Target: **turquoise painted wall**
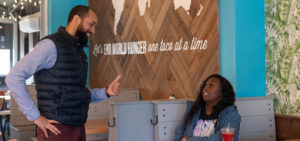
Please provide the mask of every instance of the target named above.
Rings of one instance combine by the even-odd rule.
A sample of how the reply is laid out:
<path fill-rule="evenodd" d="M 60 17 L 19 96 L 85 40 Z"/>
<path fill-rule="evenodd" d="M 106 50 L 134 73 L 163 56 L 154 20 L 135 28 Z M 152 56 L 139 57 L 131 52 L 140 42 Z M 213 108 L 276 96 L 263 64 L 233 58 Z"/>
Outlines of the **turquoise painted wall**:
<path fill-rule="evenodd" d="M 49 28 L 49 34 L 55 33 L 57 30 L 59 26 L 65 26 L 67 23 L 68 15 L 70 11 L 74 6 L 79 5 L 88 5 L 88 0 L 50 0 L 48 2 L 49 10 L 48 8 L 49 18 L 49 22 L 48 20 Z"/>
<path fill-rule="evenodd" d="M 219 0 L 219 12 L 220 52 L 220 73 L 230 81 L 235 89 L 237 97 L 243 97 L 266 96 L 266 90 L 265 86 L 266 84 L 265 61 L 265 32 L 264 1 L 260 0 Z M 88 0 L 77 0 L 75 3 L 74 0 L 49 0 L 49 7 L 49 34 L 54 33 L 60 25 L 66 25 L 68 14 L 72 7 L 80 4 L 84 5 L 88 5 Z M 84 50 L 88 55 L 88 47 Z"/>
<path fill-rule="evenodd" d="M 220 73 L 228 79 L 234 86 L 237 97 L 243 97 L 266 96 L 266 86 L 265 59 L 265 26 L 264 5 L 264 1 L 260 0 L 219 0 L 220 31 Z"/>
<path fill-rule="evenodd" d="M 220 58 L 220 73 L 230 81 L 236 91 L 236 68 L 235 70 L 236 62 L 236 52 L 235 45 L 236 47 L 235 36 L 236 38 L 235 31 L 235 0 L 219 0 L 219 32 L 220 48 L 219 46 L 220 54 L 219 52 Z"/>
<path fill-rule="evenodd" d="M 237 81 L 236 85 L 236 89 L 238 96 L 242 97 L 251 96 L 266 96 L 266 82 L 265 59 L 265 25 L 264 4 L 264 0 L 237 0 L 236 3 L 236 67 Z"/>
<path fill-rule="evenodd" d="M 59 27 L 60 26 L 65 26 L 67 23 L 67 21 L 69 13 L 74 6 L 79 5 L 87 5 L 88 7 L 88 0 L 75 0 L 77 1 L 71 0 L 49 0 L 48 3 L 49 8 L 48 11 L 49 15 L 48 13 L 49 21 L 48 20 L 49 30 L 49 34 L 55 33 Z M 84 48 L 85 53 L 87 54 L 88 59 L 89 61 L 89 48 Z M 87 80 L 89 86 L 89 75 L 88 73 Z"/>

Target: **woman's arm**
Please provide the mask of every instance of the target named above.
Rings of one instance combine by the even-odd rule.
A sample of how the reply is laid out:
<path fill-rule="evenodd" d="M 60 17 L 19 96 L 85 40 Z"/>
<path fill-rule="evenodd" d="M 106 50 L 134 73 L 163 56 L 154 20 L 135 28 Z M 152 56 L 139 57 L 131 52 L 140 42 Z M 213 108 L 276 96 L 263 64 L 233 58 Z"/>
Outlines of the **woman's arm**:
<path fill-rule="evenodd" d="M 183 126 L 185 118 L 190 110 L 192 106 L 193 102 L 191 101 L 187 101 L 186 106 L 186 110 L 184 115 L 178 125 L 175 131 L 174 140 L 175 141 L 182 141 L 182 139 L 184 136 Z"/>
<path fill-rule="evenodd" d="M 230 122 L 230 128 L 234 128 L 234 141 L 238 141 L 241 118 L 236 109 L 233 109 L 228 112 L 224 113 L 225 114 L 221 116 L 220 123 L 220 129 L 214 134 L 212 134 L 208 137 L 188 137 L 187 141 L 222 141 L 222 134 L 220 130 L 222 128 L 223 128 L 227 127 Z M 232 108 L 234 108 L 233 106 Z"/>

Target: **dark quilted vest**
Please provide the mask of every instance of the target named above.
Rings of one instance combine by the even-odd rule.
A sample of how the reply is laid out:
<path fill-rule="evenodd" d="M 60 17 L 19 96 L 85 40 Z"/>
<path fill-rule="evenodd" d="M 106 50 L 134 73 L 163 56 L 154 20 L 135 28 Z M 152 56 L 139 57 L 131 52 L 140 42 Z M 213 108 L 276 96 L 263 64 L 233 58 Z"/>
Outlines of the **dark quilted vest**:
<path fill-rule="evenodd" d="M 38 103 L 37 103 L 40 113 L 44 116 L 49 119 L 55 120 L 63 124 L 73 125 L 77 126 L 81 126 L 85 124 L 91 96 L 89 91 L 86 86 L 87 71 L 88 69 L 87 58 L 83 51 L 78 49 L 79 47 L 78 39 L 74 37 L 67 33 L 63 27 L 60 27 L 57 33 L 48 36 L 43 39 L 50 39 L 55 43 L 57 51 L 57 59 L 55 65 L 50 69 L 44 69 L 37 72 L 34 76 L 36 86 Z"/>

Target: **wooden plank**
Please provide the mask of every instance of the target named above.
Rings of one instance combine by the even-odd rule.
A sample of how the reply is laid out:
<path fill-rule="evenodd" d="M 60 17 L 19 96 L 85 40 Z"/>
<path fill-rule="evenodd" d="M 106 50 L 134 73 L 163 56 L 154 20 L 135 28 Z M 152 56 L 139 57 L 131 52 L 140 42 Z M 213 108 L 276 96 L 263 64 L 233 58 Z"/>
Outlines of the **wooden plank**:
<path fill-rule="evenodd" d="M 91 120 L 87 120 L 86 124 L 85 125 L 86 130 L 86 134 L 92 134 L 105 133 L 109 133 L 109 128 L 108 123 L 109 119 L 95 119 Z"/>
<path fill-rule="evenodd" d="M 239 114 L 242 116 L 247 116 L 264 115 L 274 115 L 274 110 L 273 101 L 272 99 L 268 99 L 252 100 L 253 99 L 245 100 L 238 100 L 237 98 L 237 101 L 235 103 L 239 111 Z M 245 110 L 246 109 L 248 110 Z"/>
<path fill-rule="evenodd" d="M 270 130 L 275 131 L 275 126 L 274 115 L 262 115 L 260 116 L 247 116 L 241 117 L 242 119 L 240 125 L 240 133 L 247 133 L 255 131 L 255 132 L 259 132 L 270 131 Z M 244 110 L 246 110 L 245 108 Z"/>
<path fill-rule="evenodd" d="M 279 114 L 275 114 L 276 130 L 276 135 L 278 140 L 285 140 L 300 139 L 300 117 L 295 116 L 283 115 Z"/>
<path fill-rule="evenodd" d="M 239 140 L 244 141 L 276 141 L 275 132 L 274 130 L 269 130 L 271 131 L 262 131 L 256 132 L 240 133 L 239 136 Z"/>
<path fill-rule="evenodd" d="M 144 15 L 140 15 L 138 0 L 125 0 L 123 9 L 120 20 L 117 24 L 117 31 L 114 35 L 115 10 L 112 4 L 112 0 L 89 0 L 89 6 L 94 10 L 98 16 L 99 23 L 96 27 L 96 33 L 92 38 L 90 43 L 90 83 L 92 88 L 101 87 L 106 87 L 118 74 L 122 74 L 121 83 L 121 87 L 132 88 L 140 88 L 140 93 L 143 100 L 160 99 L 166 99 L 173 94 L 178 98 L 195 98 L 198 94 L 202 83 L 210 74 L 219 73 L 219 29 L 218 0 L 204 1 L 206 0 L 191 0 L 190 10 L 185 10 L 182 6 L 175 10 L 174 0 L 149 0 L 151 7 L 146 6 Z M 97 56 L 93 55 L 94 45 L 100 45 L 103 50 L 104 44 L 111 43 L 124 43 L 136 41 L 146 41 L 148 50 L 148 45 L 152 43 L 170 42 L 175 46 L 176 42 L 182 40 L 182 47 L 185 41 L 191 46 L 193 38 L 200 40 L 207 40 L 209 47 L 205 50 L 187 50 L 160 52 L 147 52 L 146 54 L 124 55 L 106 55 L 100 54 Z M 201 8 L 200 16 L 197 15 Z"/>

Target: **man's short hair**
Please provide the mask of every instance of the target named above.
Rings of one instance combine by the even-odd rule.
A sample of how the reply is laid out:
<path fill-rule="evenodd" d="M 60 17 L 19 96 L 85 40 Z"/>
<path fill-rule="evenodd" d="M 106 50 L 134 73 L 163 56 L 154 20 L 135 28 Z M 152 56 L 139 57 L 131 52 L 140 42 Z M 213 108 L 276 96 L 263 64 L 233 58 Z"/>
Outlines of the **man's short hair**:
<path fill-rule="evenodd" d="M 92 10 L 88 7 L 83 5 L 77 5 L 79 6 L 75 6 L 74 9 L 73 7 L 69 14 L 68 21 L 68 23 L 70 23 L 75 15 L 77 15 L 81 18 L 83 18 L 87 16 L 88 16 L 89 10 Z"/>

